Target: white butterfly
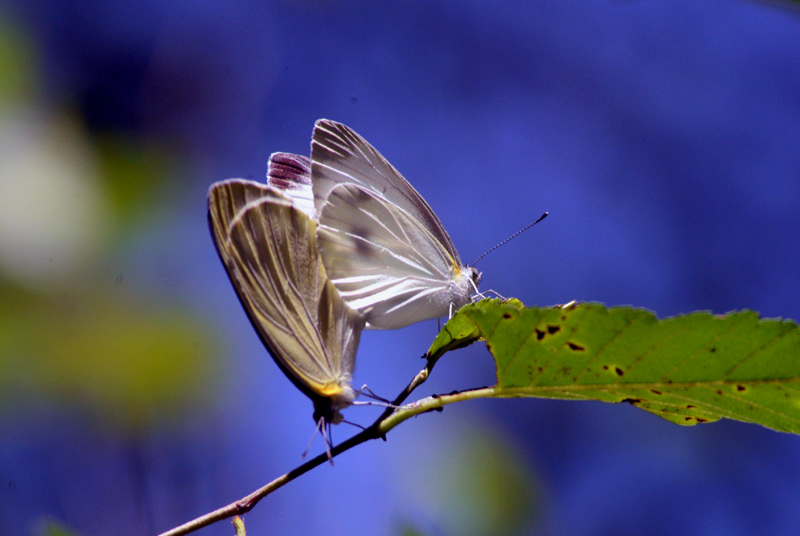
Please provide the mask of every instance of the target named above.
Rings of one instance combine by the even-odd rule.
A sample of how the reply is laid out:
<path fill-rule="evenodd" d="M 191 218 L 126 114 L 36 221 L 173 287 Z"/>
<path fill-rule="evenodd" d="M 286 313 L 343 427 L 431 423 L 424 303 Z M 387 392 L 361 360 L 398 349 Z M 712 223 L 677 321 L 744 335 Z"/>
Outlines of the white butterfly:
<path fill-rule="evenodd" d="M 232 283 L 254 327 L 275 361 L 292 382 L 314 402 L 314 420 L 323 431 L 327 424 L 342 422 L 340 410 L 352 404 L 357 394 L 350 386 L 356 352 L 364 322 L 362 315 L 347 306 L 328 278 L 317 248 L 316 223 L 278 190 L 256 182 L 233 179 L 216 183 L 209 189 L 209 222 L 215 244 Z"/>
<path fill-rule="evenodd" d="M 286 153 L 274 153 L 270 161 L 269 184 L 285 190 L 299 208 L 319 221 L 318 244 L 328 276 L 349 306 L 364 315 L 369 329 L 395 329 L 423 320 L 451 313 L 467 303 L 477 291 L 480 275 L 474 268 L 463 265 L 450 237 L 429 205 L 386 159 L 365 140 L 345 125 L 324 119 L 316 122 L 313 133 L 310 166 L 307 158 Z M 308 206 L 313 193 L 313 210 Z"/>

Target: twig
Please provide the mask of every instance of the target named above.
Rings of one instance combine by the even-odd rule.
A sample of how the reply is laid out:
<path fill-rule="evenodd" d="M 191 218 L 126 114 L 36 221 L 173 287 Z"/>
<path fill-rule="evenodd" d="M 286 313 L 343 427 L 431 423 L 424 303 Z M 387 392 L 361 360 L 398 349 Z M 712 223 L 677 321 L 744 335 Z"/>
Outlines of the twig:
<path fill-rule="evenodd" d="M 329 454 L 332 458 L 347 450 L 367 441 L 381 438 L 385 440 L 385 434 L 399 423 L 415 415 L 435 408 L 422 406 L 418 403 L 411 404 L 407 409 L 399 407 L 417 387 L 426 381 L 438 358 L 429 357 L 425 368 L 421 370 L 392 402 L 392 407 L 388 408 L 367 428 L 331 449 Z M 190 521 L 161 534 L 160 536 L 182 536 L 226 518 L 247 513 L 263 498 L 272 492 L 305 473 L 329 460 L 328 453 L 322 453 L 274 480 L 256 491 L 228 505 Z M 387 421 L 394 414 L 396 418 Z M 404 414 L 398 417 L 398 413 Z"/>

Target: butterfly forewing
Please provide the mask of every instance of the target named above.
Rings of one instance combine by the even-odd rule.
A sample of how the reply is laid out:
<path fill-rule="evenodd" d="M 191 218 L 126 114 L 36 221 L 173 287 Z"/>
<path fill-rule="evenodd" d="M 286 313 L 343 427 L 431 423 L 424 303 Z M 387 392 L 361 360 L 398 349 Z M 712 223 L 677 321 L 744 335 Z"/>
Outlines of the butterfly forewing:
<path fill-rule="evenodd" d="M 344 399 L 349 403 L 354 395 L 350 383 L 358 341 L 365 321 L 358 313 L 347 307 L 327 277 L 317 249 L 315 222 L 305 213 L 293 206 L 292 201 L 274 189 L 251 181 L 229 180 L 213 185 L 209 193 L 209 218 L 215 243 L 235 289 L 257 332 L 275 360 L 295 384 L 318 404 L 320 399 L 330 400 L 334 408 Z"/>
<path fill-rule="evenodd" d="M 460 267 L 461 260 L 452 241 L 441 222 L 427 203 L 422 197 L 380 153 L 358 134 L 345 125 L 329 120 L 321 119 L 316 122 L 312 138 L 311 161 L 315 206 L 319 214 L 331 190 L 338 184 L 354 184 L 372 191 L 379 196 L 383 197 L 392 204 L 400 207 L 420 222 L 453 259 L 453 263 Z"/>

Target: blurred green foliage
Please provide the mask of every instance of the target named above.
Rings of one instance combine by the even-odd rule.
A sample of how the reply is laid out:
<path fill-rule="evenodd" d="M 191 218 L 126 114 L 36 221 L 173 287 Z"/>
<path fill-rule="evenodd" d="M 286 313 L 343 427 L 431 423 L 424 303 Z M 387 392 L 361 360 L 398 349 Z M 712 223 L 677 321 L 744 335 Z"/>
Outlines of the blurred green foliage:
<path fill-rule="evenodd" d="M 20 410 L 19 403 L 29 406 L 32 399 L 59 407 L 72 406 L 84 407 L 102 423 L 132 431 L 161 420 L 178 418 L 185 411 L 208 395 L 215 376 L 214 343 L 209 331 L 201 321 L 178 306 L 134 299 L 119 292 L 108 291 L 81 295 L 66 295 L 41 299 L 15 299 L 0 306 L 0 410 Z"/>
<path fill-rule="evenodd" d="M 450 534 L 473 535 L 493 534 L 499 536 L 521 534 L 537 516 L 537 502 L 534 492 L 534 478 L 521 457 L 505 443 L 491 433 L 478 433 L 474 431 L 462 437 L 463 442 L 446 457 L 438 470 L 438 477 L 431 482 L 444 507 L 451 528 Z"/>
<path fill-rule="evenodd" d="M 21 28 L 13 24 L 0 13 L 0 107 L 3 103 L 27 101 L 34 94 L 37 88 L 37 83 L 35 53 L 30 39 L 22 32 Z"/>
<path fill-rule="evenodd" d="M 62 524 L 54 520 L 48 520 L 41 523 L 41 528 L 35 533 L 39 536 L 79 536 L 79 533 L 67 528 Z"/>
<path fill-rule="evenodd" d="M 143 223 L 136 220 L 158 207 L 158 203 L 165 195 L 170 193 L 168 177 L 179 172 L 165 142 L 137 138 L 117 133 L 99 135 L 94 138 L 94 143 L 98 153 L 98 162 L 113 209 L 123 229 L 132 224 Z"/>
<path fill-rule="evenodd" d="M 424 534 L 428 532 L 466 536 L 490 534 L 500 536 L 510 536 L 529 533 L 539 520 L 540 513 L 541 493 L 537 476 L 513 443 L 500 431 L 480 419 L 473 419 L 468 427 L 455 423 L 446 423 L 433 430 L 421 452 L 414 455 L 415 463 L 408 466 L 400 476 L 402 487 L 428 519 L 406 520 L 399 530 L 401 534 Z"/>
<path fill-rule="evenodd" d="M 173 150 L 159 140 L 117 132 L 90 132 L 64 103 L 38 103 L 39 72 L 34 49 L 24 32 L 0 15 L 0 136 L 21 150 L 5 155 L 15 160 L 0 177 L 0 192 L 16 192 L 30 184 L 30 196 L 9 201 L 13 210 L 0 220 L 0 239 L 7 240 L 0 246 L 0 418 L 66 408 L 82 413 L 102 427 L 124 434 L 136 434 L 158 422 L 174 423 L 199 403 L 213 399 L 220 366 L 218 347 L 212 328 L 184 304 L 159 294 L 161 290 L 116 283 L 112 266 L 120 266 L 138 232 L 149 231 L 156 213 L 169 211 L 166 197 L 181 171 Z M 96 219 L 106 228 L 92 229 L 84 242 L 74 236 L 85 220 L 70 207 L 81 207 L 108 216 Z M 69 274 L 57 264 L 61 258 L 70 258 Z M 36 277 L 35 263 L 51 264 Z M 57 229 L 53 229 L 53 207 L 58 208 Z M 20 246 L 31 250 L 14 257 Z M 61 199 L 52 196 L 53 190 L 64 193 Z"/>

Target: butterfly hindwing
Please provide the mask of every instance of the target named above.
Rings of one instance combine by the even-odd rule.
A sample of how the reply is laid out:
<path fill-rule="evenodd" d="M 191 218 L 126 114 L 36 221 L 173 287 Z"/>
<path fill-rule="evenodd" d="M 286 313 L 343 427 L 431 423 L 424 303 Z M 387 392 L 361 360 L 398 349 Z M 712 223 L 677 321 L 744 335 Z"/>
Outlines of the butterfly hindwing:
<path fill-rule="evenodd" d="M 336 186 L 330 193 L 323 208 L 318 235 L 320 249 L 329 277 L 349 305 L 366 316 L 371 328 L 393 329 L 446 313 L 452 302 L 458 308 L 469 300 L 470 282 L 446 251 L 438 246 L 424 225 L 397 206 L 389 203 L 369 190 L 350 184 Z"/>
<path fill-rule="evenodd" d="M 308 157 L 287 153 L 277 153 L 270 155 L 267 177 L 267 184 L 275 188 L 291 199 L 295 206 L 310 216 L 313 220 L 318 221 L 317 215 L 314 203 L 314 195 L 312 190 L 311 169 L 311 163 Z"/>

